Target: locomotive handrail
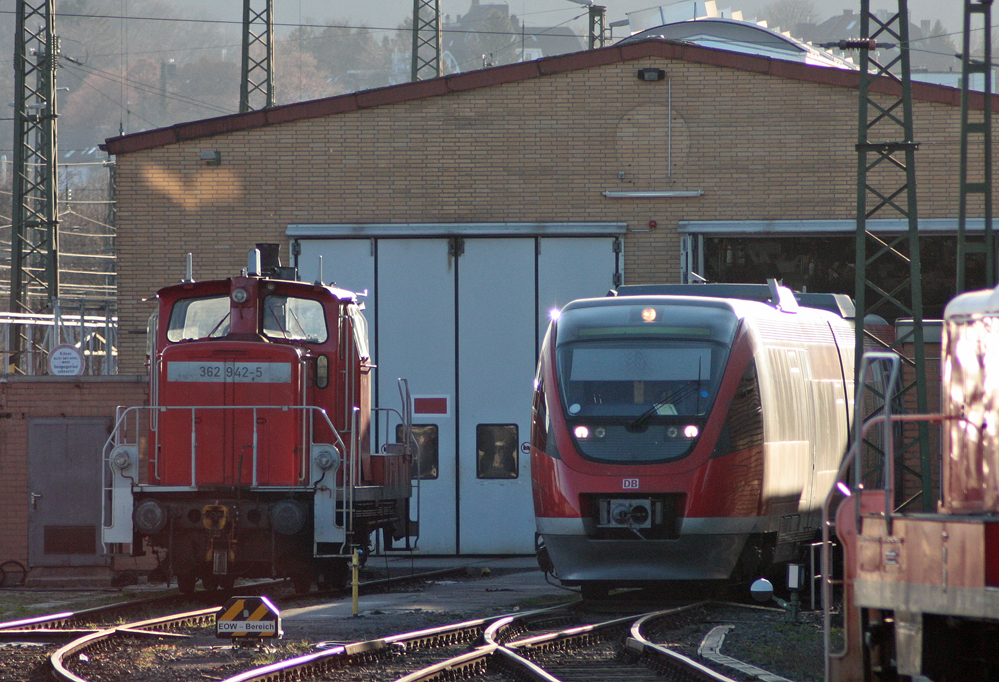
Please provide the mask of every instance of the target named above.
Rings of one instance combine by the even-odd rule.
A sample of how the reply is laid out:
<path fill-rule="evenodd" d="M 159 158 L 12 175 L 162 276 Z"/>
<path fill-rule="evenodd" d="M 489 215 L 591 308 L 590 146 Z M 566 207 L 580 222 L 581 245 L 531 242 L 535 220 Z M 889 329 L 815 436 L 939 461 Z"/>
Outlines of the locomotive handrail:
<path fill-rule="evenodd" d="M 147 412 L 151 415 L 173 411 L 191 410 L 191 457 L 192 487 L 196 485 L 197 443 L 195 418 L 198 410 L 253 410 L 253 486 L 257 484 L 258 447 L 257 410 L 297 410 L 309 413 L 310 420 L 315 419 L 317 414 L 324 420 L 336 440 L 335 446 L 344 458 L 347 453 L 347 447 L 324 409 L 316 406 L 259 405 L 203 406 L 132 406 L 116 410 L 116 422 L 102 450 L 102 459 L 106 471 L 111 469 L 111 454 L 115 447 L 122 445 L 139 445 L 141 431 L 141 414 Z M 349 509 L 353 508 L 352 490 L 357 480 L 355 467 L 351 464 L 345 477 L 343 496 L 345 504 L 349 504 Z M 126 438 L 128 421 L 132 416 L 135 420 L 134 442 Z M 107 500 L 112 491 L 113 480 L 110 484 L 105 476 L 103 488 L 103 499 Z M 159 477 L 159 457 L 151 456 L 148 461 L 154 466 L 154 476 Z M 102 526 L 109 529 L 114 528 L 114 519 L 104 515 Z M 158 452 L 158 431 L 157 441 L 149 448 L 150 452 Z M 313 442 L 311 433 L 304 449 L 310 449 Z M 352 450 L 352 458 L 356 459 L 356 452 Z M 137 476 L 133 483 L 138 484 Z"/>
<path fill-rule="evenodd" d="M 822 507 L 822 536 L 821 559 L 825 662 L 825 678 L 829 679 L 831 672 L 831 657 L 832 589 L 834 582 L 832 575 L 831 529 L 834 523 L 830 516 L 834 499 L 838 494 L 847 498 L 864 490 L 859 465 L 853 466 L 857 462 L 861 448 L 870 430 L 877 426 L 886 426 L 886 437 L 888 445 L 882 454 L 885 459 L 886 474 L 882 483 L 885 494 L 884 517 L 888 534 L 892 531 L 893 504 L 895 487 L 892 425 L 921 422 L 942 423 L 952 421 L 968 421 L 965 417 L 940 413 L 920 414 L 891 414 L 892 391 L 900 362 L 895 353 L 868 353 L 863 356 L 856 395 L 855 409 L 860 411 L 864 387 L 863 380 L 866 370 L 876 361 L 889 361 L 892 366 L 889 383 L 885 392 L 883 413 L 869 418 L 861 423 L 855 417 L 855 436 L 843 459 Z M 858 499 L 855 506 L 855 520 L 857 532 L 861 532 L 861 506 Z M 844 642 L 848 642 L 850 621 L 845 613 L 843 625 Z M 853 467 L 853 486 L 846 485 Z"/>
<path fill-rule="evenodd" d="M 372 408 L 372 412 L 384 412 L 397 414 L 409 442 L 404 444 L 404 454 L 411 454 L 416 473 L 415 477 L 410 472 L 410 482 L 412 487 L 415 478 L 416 500 L 416 517 L 415 521 L 417 533 L 413 542 L 414 547 L 418 542 L 419 536 L 420 502 L 420 490 L 421 486 L 420 467 L 422 459 L 422 447 L 413 432 L 412 415 L 412 402 L 407 379 L 399 378 L 397 383 L 403 408 L 401 412 L 393 408 Z M 379 449 L 381 453 L 388 454 L 389 436 L 389 423 L 386 419 L 385 427 L 384 442 Z"/>

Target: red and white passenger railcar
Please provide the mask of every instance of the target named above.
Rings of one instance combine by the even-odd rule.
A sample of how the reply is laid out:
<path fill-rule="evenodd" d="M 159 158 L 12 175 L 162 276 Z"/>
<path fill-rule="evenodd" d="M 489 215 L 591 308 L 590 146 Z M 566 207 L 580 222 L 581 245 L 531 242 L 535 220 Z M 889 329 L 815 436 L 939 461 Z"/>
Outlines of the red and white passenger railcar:
<path fill-rule="evenodd" d="M 842 635 L 832 632 L 832 584 L 827 581 L 824 592 L 827 615 L 827 679 L 836 682 L 916 680 L 938 682 L 999 679 L 999 289 L 961 294 L 945 308 L 942 344 L 941 414 L 887 417 L 895 421 L 923 419 L 941 424 L 940 496 L 934 513 L 900 511 L 901 495 L 895 490 L 892 457 L 878 463 L 865 462 L 861 469 L 883 471 L 880 485 L 863 485 L 856 473 L 856 447 L 846 456 L 841 484 L 851 494 L 837 507 L 835 528 L 843 550 L 842 571 L 826 569 L 828 576 L 842 577 Z M 886 416 L 881 415 L 870 424 L 884 423 Z M 824 565 L 831 566 L 829 553 L 824 553 Z"/>
<path fill-rule="evenodd" d="M 336 583 L 346 578 L 346 559 L 356 549 L 367 550 L 373 533 L 383 531 L 386 542 L 416 534 L 408 513 L 412 487 L 412 449 L 404 443 L 371 453 L 370 357 L 367 346 L 367 325 L 355 294 L 341 289 L 285 279 L 275 257 L 262 268 L 255 250 L 247 271 L 235 278 L 197 282 L 191 278 L 158 291 L 159 310 L 150 323 L 150 407 L 120 408 L 116 428 L 105 450 L 106 469 L 103 540 L 110 553 L 156 551 L 167 578 L 175 576 L 182 591 L 192 592 L 199 578 L 206 588 L 229 587 L 237 577 L 291 577 L 299 590 L 307 590 L 314 580 Z M 407 394 L 402 411 L 395 411 L 403 433 L 411 433 Z"/>
<path fill-rule="evenodd" d="M 683 285 L 621 287 L 617 296 L 573 301 L 555 315 L 542 347 L 534 395 L 531 449 L 533 487 L 540 562 L 566 585 L 580 585 L 585 594 L 600 595 L 610 587 L 755 577 L 771 565 L 799 557 L 803 543 L 814 540 L 820 527 L 821 507 L 846 449 L 852 396 L 854 332 L 850 299 L 831 295 L 810 295 L 808 302 L 830 310 L 800 307 L 789 290 L 773 285 Z"/>

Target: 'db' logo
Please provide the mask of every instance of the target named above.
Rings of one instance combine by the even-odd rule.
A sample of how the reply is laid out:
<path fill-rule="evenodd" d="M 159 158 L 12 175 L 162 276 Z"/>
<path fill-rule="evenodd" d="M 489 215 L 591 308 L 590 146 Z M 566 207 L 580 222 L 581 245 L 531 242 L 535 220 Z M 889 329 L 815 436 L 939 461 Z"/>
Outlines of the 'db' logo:
<path fill-rule="evenodd" d="M 639 485 L 639 479 L 635 478 L 627 478 L 622 480 L 622 488 L 626 490 L 631 489 L 637 490 L 640 486 Z"/>

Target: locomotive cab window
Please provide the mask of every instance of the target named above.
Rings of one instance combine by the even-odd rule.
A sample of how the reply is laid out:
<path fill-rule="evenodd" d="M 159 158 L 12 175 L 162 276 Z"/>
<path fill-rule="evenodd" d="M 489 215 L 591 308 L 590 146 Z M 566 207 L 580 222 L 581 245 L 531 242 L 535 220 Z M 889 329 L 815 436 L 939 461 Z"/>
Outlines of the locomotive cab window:
<path fill-rule="evenodd" d="M 217 338 L 227 335 L 229 328 L 230 300 L 228 295 L 181 299 L 175 303 L 171 311 L 167 332 L 167 339 L 172 342 L 210 338 Z"/>
<path fill-rule="evenodd" d="M 518 477 L 518 426 L 514 424 L 480 424 L 476 426 L 477 454 L 477 479 L 512 479 Z"/>
<path fill-rule="evenodd" d="M 297 340 L 315 343 L 324 343 L 328 337 L 324 307 L 319 301 L 282 295 L 270 295 L 265 298 L 262 312 L 263 318 L 262 325 L 264 335 L 270 338 L 289 340 Z"/>

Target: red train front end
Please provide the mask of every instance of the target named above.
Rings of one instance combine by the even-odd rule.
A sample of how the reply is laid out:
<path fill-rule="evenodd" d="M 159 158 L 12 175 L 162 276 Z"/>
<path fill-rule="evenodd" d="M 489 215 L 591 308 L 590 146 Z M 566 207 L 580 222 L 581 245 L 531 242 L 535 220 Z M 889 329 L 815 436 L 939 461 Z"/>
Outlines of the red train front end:
<path fill-rule="evenodd" d="M 538 560 L 564 584 L 581 586 L 586 595 L 598 596 L 612 587 L 756 577 L 770 565 L 799 557 L 802 542 L 815 537 L 821 503 L 815 493 L 830 480 L 845 447 L 846 431 L 845 393 L 840 354 L 833 329 L 845 340 L 853 328 L 841 318 L 817 310 L 783 311 L 773 304 L 687 296 L 614 296 L 570 302 L 553 321 L 541 351 L 533 409 L 532 474 L 537 530 L 543 544 Z M 821 400 L 837 411 L 827 424 L 813 417 L 813 405 Z"/>
<path fill-rule="evenodd" d="M 120 411 L 117 428 L 109 443 L 104 540 L 111 551 L 156 552 L 166 576 L 175 576 L 183 592 L 193 591 L 199 578 L 206 588 L 229 587 L 237 577 L 291 577 L 299 590 L 307 590 L 313 581 L 339 583 L 347 576 L 346 558 L 356 549 L 367 550 L 373 532 L 381 530 L 395 538 L 408 536 L 412 452 L 405 446 L 381 453 L 370 453 L 370 364 L 366 324 L 353 292 L 263 275 L 252 259 L 247 273 L 227 280 L 196 282 L 191 279 L 158 292 L 159 312 L 151 325 L 151 406 Z M 408 427 L 406 406 L 397 416 Z"/>

